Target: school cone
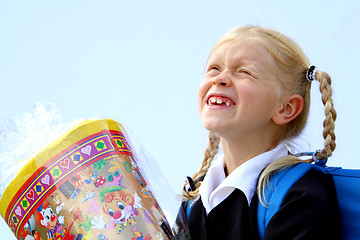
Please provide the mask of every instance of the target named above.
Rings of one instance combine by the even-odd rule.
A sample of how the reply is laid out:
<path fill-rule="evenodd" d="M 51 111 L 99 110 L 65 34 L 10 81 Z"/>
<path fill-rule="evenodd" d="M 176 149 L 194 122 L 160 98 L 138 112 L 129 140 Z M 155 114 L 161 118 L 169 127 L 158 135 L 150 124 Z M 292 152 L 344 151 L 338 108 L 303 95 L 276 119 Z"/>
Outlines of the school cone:
<path fill-rule="evenodd" d="M 174 239 L 168 223 L 139 167 L 139 163 L 126 132 L 122 125 L 113 120 L 107 119 L 100 120 L 88 120 L 81 123 L 49 145 L 28 162 L 18 173 L 14 180 L 7 186 L 0 200 L 0 210 L 1 214 L 17 238 L 25 240 L 36 239 L 72 240 L 91 239 L 107 240 L 118 239 L 148 239 Z"/>

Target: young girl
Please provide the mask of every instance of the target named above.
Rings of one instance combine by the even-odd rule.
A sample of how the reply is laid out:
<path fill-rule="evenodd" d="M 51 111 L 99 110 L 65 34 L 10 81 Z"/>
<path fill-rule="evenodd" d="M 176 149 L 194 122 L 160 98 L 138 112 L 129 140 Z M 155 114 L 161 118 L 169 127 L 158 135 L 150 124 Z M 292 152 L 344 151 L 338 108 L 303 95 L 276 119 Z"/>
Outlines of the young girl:
<path fill-rule="evenodd" d="M 324 133 L 325 147 L 321 152 L 317 153 L 316 158 L 323 159 L 331 156 L 335 146 L 334 123 L 336 116 L 331 97 L 331 79 L 326 73 L 316 70 L 298 45 L 289 38 L 273 30 L 259 27 L 246 26 L 234 29 L 224 35 L 214 47 L 209 57 L 205 74 L 199 89 L 198 106 L 201 119 L 204 126 L 209 132 L 209 142 L 201 168 L 184 187 L 184 199 L 192 199 L 191 210 L 187 222 L 191 239 L 259 239 L 257 223 L 257 207 L 259 203 L 267 205 L 262 193 L 270 176 L 277 171 L 296 164 L 301 160 L 293 156 L 288 150 L 289 142 L 301 133 L 306 123 L 309 110 L 311 81 L 318 79 L 325 109 Z M 294 184 L 286 195 L 280 209 L 272 218 L 265 231 L 264 239 L 340 239 L 340 225 L 336 193 L 332 177 L 312 170 Z M 223 154 L 214 158 L 221 142 Z M 179 216 L 183 214 L 186 209 L 181 209 Z"/>

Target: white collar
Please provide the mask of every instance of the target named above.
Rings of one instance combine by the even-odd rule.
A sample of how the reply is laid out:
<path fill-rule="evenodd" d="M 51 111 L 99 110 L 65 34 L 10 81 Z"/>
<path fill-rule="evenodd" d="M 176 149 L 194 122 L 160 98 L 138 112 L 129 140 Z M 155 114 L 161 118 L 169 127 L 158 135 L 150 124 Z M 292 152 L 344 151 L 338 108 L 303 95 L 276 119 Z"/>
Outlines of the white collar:
<path fill-rule="evenodd" d="M 276 148 L 261 154 L 247 161 L 238 167 L 230 174 L 226 178 L 224 170 L 225 162 L 223 153 L 214 159 L 212 164 L 208 170 L 202 183 L 199 190 L 200 195 L 207 214 L 231 194 L 236 188 L 242 191 L 245 195 L 249 205 L 255 190 L 259 174 L 265 167 L 277 159 L 288 154 L 288 150 L 283 142 L 276 147 Z"/>

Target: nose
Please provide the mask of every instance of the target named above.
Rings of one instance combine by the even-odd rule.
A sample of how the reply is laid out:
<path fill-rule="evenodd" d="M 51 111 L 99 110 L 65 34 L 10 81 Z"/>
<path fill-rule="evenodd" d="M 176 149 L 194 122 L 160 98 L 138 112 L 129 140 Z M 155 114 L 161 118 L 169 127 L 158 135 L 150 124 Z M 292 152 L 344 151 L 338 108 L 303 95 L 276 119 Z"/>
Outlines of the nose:
<path fill-rule="evenodd" d="M 219 86 L 230 87 L 232 84 L 231 80 L 226 76 L 225 75 L 223 72 L 222 74 L 221 74 L 217 76 L 212 80 L 212 84 L 216 86 Z"/>
<path fill-rule="evenodd" d="M 53 222 L 54 221 L 56 217 L 55 214 L 52 214 L 50 218 L 51 222 Z"/>

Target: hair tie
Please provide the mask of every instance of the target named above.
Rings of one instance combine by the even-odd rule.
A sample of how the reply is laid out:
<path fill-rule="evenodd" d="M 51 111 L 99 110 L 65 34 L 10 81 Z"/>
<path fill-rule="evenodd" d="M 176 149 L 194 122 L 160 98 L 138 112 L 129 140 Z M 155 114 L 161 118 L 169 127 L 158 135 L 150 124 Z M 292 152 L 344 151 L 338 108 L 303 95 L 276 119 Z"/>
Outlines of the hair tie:
<path fill-rule="evenodd" d="M 307 80 L 311 82 L 315 80 L 317 80 L 316 77 L 316 73 L 317 69 L 314 65 L 310 65 L 307 71 L 306 76 Z"/>
<path fill-rule="evenodd" d="M 194 191 L 196 189 L 195 186 L 193 179 L 191 177 L 187 176 L 186 179 L 186 185 L 184 187 L 184 191 L 187 192 Z"/>

